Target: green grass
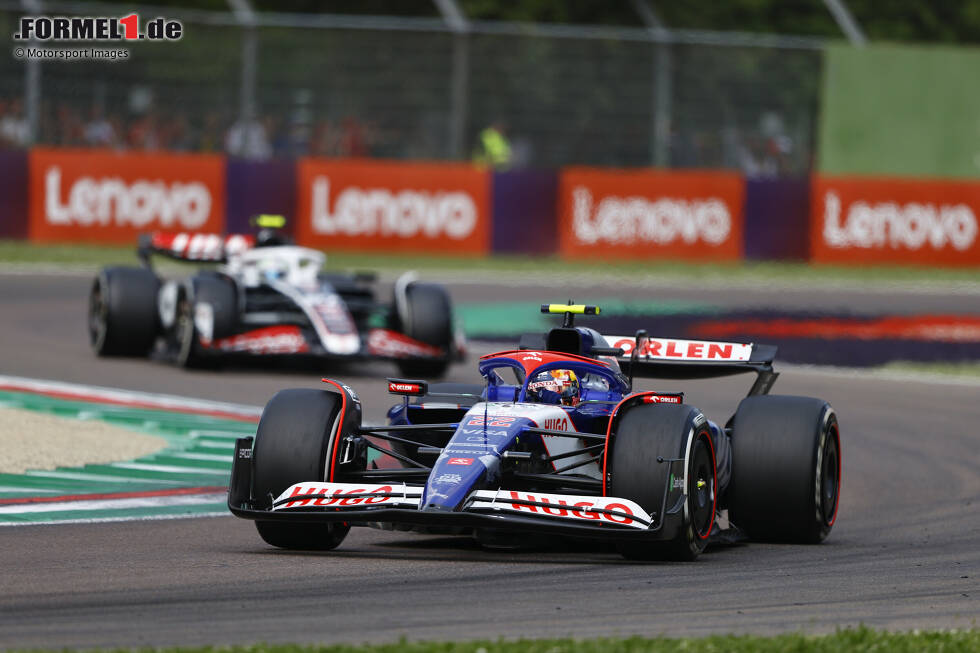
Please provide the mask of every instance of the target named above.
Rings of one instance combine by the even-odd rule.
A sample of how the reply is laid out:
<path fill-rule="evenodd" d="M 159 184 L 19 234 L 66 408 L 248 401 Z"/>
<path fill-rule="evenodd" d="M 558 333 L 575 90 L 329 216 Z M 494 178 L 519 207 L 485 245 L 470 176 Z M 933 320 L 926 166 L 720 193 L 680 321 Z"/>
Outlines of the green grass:
<path fill-rule="evenodd" d="M 0 240 L 0 261 L 12 263 L 58 263 L 102 265 L 109 264 L 137 264 L 136 244 L 124 246 L 61 244 L 30 244 L 14 240 Z"/>
<path fill-rule="evenodd" d="M 444 643 L 403 641 L 384 645 L 344 645 L 322 646 L 274 645 L 155 649 L 156 653 L 439 653 L 676 653 L 681 650 L 702 653 L 866 653 L 877 652 L 900 653 L 963 653 L 980 651 L 980 630 L 890 633 L 861 627 L 854 629 L 839 630 L 832 635 L 814 636 L 791 634 L 769 637 L 747 636 L 716 636 L 701 638 L 643 638 L 574 640 L 570 639 L 547 639 L 537 640 L 448 642 Z"/>
<path fill-rule="evenodd" d="M 881 369 L 891 371 L 907 373 L 920 373 L 944 375 L 960 377 L 980 377 L 980 362 L 927 362 L 895 361 L 884 365 Z"/>
<path fill-rule="evenodd" d="M 501 255 L 484 258 L 453 256 L 328 252 L 328 268 L 391 271 L 414 269 L 423 272 L 507 272 L 518 275 L 529 274 L 569 275 L 596 272 L 611 275 L 639 275 L 696 280 L 829 283 L 838 282 L 943 282 L 980 284 L 980 268 L 957 268 L 943 269 L 895 266 L 812 266 L 804 263 L 788 262 L 701 263 L 674 261 L 566 261 L 554 256 L 525 256 Z M 20 241 L 0 240 L 0 262 L 93 265 L 136 264 L 135 244 L 121 246 L 55 244 L 30 244 Z"/>
<path fill-rule="evenodd" d="M 555 317 L 539 313 L 540 302 L 526 301 L 500 301 L 496 302 L 461 302 L 454 305 L 455 313 L 464 323 L 467 337 L 482 338 L 503 336 L 508 338 L 521 333 L 545 332 L 555 324 Z M 640 315 L 667 315 L 681 313 L 710 316 L 720 311 L 716 307 L 704 303 L 670 300 L 650 301 L 641 300 L 628 302 L 612 297 L 589 297 L 587 302 L 599 305 L 603 316 Z"/>

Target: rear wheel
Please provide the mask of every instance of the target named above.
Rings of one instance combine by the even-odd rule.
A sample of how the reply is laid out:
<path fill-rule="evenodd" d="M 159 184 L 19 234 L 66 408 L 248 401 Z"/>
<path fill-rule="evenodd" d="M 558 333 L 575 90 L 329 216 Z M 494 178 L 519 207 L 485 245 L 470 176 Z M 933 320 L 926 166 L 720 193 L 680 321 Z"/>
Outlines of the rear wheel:
<path fill-rule="evenodd" d="M 271 501 L 293 484 L 304 481 L 323 481 L 327 479 L 328 458 L 332 452 L 331 435 L 341 409 L 342 398 L 338 394 L 322 390 L 304 389 L 290 389 L 278 392 L 265 407 L 256 434 L 253 449 L 253 477 L 252 495 L 257 503 L 271 507 Z M 303 524 L 256 521 L 256 527 L 263 540 L 273 546 L 290 549 L 323 550 L 333 549 L 342 542 L 351 527 L 341 523 L 320 524 L 308 523 Z"/>
<path fill-rule="evenodd" d="M 453 342 L 452 306 L 448 293 L 442 285 L 416 282 L 407 285 L 404 305 L 400 306 L 396 301 L 398 327 L 402 333 L 416 340 L 442 349 L 445 353 L 444 357 L 436 360 L 426 359 L 405 359 L 398 362 L 399 371 L 406 377 L 425 378 L 442 377 L 448 368 Z"/>
<path fill-rule="evenodd" d="M 833 409 L 823 400 L 806 397 L 784 396 L 760 396 L 743 399 L 734 417 L 732 438 L 733 472 L 729 495 L 730 520 L 752 539 L 800 543 L 818 543 L 827 537 L 835 521 L 838 507 L 841 476 L 841 451 L 838 422 Z"/>
<path fill-rule="evenodd" d="M 90 292 L 88 312 L 88 330 L 90 343 L 97 356 L 146 356 L 154 345 L 158 332 L 157 294 L 160 287 L 160 281 L 152 271 L 144 268 L 112 267 L 103 269 L 94 281 Z"/>
<path fill-rule="evenodd" d="M 658 520 L 666 520 L 662 528 L 674 528 L 674 533 L 667 541 L 622 543 L 617 548 L 625 558 L 637 560 L 693 560 L 704 550 L 713 525 L 716 503 L 716 473 L 714 451 L 709 429 L 703 418 L 697 423 L 700 413 L 690 406 L 637 404 L 629 407 L 617 422 L 613 441 L 611 445 L 609 495 L 633 500 Z"/>

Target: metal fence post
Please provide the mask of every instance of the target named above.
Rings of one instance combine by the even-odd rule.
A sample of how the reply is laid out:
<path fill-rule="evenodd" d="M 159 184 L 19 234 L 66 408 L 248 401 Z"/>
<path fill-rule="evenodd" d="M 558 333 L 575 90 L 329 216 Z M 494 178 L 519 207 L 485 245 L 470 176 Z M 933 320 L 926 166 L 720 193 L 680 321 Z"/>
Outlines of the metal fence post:
<path fill-rule="evenodd" d="M 453 34 L 453 53 L 450 84 L 450 110 L 448 142 L 448 157 L 457 160 L 465 158 L 465 134 L 468 110 L 469 50 L 469 27 L 466 19 L 454 0 L 433 0 Z"/>
<path fill-rule="evenodd" d="M 825 5 L 839 27 L 851 44 L 857 47 L 862 47 L 866 45 L 868 40 L 862 29 L 849 10 L 846 4 L 845 0 L 824 0 Z"/>
<path fill-rule="evenodd" d="M 454 35 L 454 44 L 452 76 L 449 154 L 451 158 L 462 159 L 466 158 L 465 147 L 465 134 L 468 110 L 469 47 L 469 33 L 462 32 Z"/>
<path fill-rule="evenodd" d="M 633 7 L 649 30 L 652 42 L 655 43 L 653 61 L 652 98 L 652 108 L 650 139 L 650 155 L 651 165 L 665 168 L 670 166 L 670 154 L 672 94 L 671 65 L 672 67 L 670 33 L 665 24 L 650 5 L 644 0 L 633 0 Z"/>
<path fill-rule="evenodd" d="M 244 27 L 242 50 L 242 73 L 240 97 L 241 114 L 244 122 L 251 122 L 256 116 L 257 112 L 256 89 L 257 63 L 258 49 L 257 30 L 254 24 Z"/>
<path fill-rule="evenodd" d="M 672 126 L 672 80 L 671 75 L 672 59 L 671 46 L 669 42 L 661 41 L 656 46 L 654 82 L 654 127 L 652 157 L 652 164 L 657 167 L 670 167 L 670 145 Z"/>
<path fill-rule="evenodd" d="M 24 97 L 24 114 L 28 127 L 28 145 L 33 145 L 37 143 L 40 120 L 41 100 L 41 60 L 29 57 L 25 62 Z M 32 15 L 40 15 L 42 11 L 42 5 L 40 0 L 21 0 L 21 4 L 25 12 Z M 28 43 L 36 45 L 37 41 L 33 39 Z"/>
<path fill-rule="evenodd" d="M 242 30 L 242 67 L 241 74 L 239 108 L 240 119 L 244 125 L 249 123 L 257 116 L 257 104 L 256 100 L 257 86 L 257 66 L 258 48 L 257 25 L 256 15 L 248 0 L 226 0 Z"/>

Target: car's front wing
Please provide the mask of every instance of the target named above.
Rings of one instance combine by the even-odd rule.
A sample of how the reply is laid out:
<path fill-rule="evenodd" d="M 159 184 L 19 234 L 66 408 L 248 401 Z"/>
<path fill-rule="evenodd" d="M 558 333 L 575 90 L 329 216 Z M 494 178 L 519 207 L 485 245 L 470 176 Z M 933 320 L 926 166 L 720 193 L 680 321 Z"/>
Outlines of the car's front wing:
<path fill-rule="evenodd" d="M 316 357 L 394 360 L 417 359 L 421 360 L 458 359 L 462 357 L 458 347 L 450 352 L 416 340 L 390 329 L 374 328 L 363 334 L 353 336 L 353 344 L 337 345 L 332 337 L 322 338 L 310 328 L 292 324 L 274 324 L 260 327 L 241 326 L 237 333 L 220 338 L 208 339 L 199 336 L 199 346 L 202 354 L 212 356 L 228 355 L 251 356 L 312 356 Z"/>
<path fill-rule="evenodd" d="M 470 493 L 458 511 L 427 510 L 420 506 L 424 488 L 394 481 L 390 482 L 378 481 L 359 483 L 308 482 L 295 484 L 273 499 L 267 498 L 259 508 L 249 495 L 249 459 L 240 459 L 251 454 L 247 439 L 237 449 L 228 503 L 230 511 L 238 517 L 260 521 L 285 521 L 302 523 L 345 522 L 354 524 L 383 523 L 439 527 L 491 528 L 500 530 L 557 534 L 615 540 L 662 539 L 673 535 L 676 521 L 649 514 L 633 501 L 624 498 L 543 493 L 520 490 L 476 490 Z"/>

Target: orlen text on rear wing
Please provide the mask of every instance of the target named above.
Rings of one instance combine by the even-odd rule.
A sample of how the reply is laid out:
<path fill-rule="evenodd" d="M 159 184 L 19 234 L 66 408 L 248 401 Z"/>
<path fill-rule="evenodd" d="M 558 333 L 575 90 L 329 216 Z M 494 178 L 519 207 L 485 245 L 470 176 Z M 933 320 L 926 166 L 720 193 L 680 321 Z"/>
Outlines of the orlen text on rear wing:
<path fill-rule="evenodd" d="M 649 337 L 641 330 L 634 336 L 603 335 L 613 349 L 620 349 L 623 353 L 617 357 L 621 367 L 629 376 L 671 379 L 695 379 L 719 377 L 754 371 L 758 377 L 748 394 L 753 395 L 767 394 L 778 376 L 771 367 L 777 351 L 777 346 L 753 344 Z"/>
<path fill-rule="evenodd" d="M 138 247 L 138 256 L 145 265 L 149 266 L 149 257 L 154 254 L 162 255 L 172 259 L 191 262 L 209 262 L 220 263 L 227 262 L 229 255 L 239 254 L 253 247 L 255 240 L 252 235 L 234 234 L 223 236 L 216 234 L 177 232 L 154 232 L 140 236 Z"/>

